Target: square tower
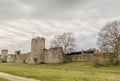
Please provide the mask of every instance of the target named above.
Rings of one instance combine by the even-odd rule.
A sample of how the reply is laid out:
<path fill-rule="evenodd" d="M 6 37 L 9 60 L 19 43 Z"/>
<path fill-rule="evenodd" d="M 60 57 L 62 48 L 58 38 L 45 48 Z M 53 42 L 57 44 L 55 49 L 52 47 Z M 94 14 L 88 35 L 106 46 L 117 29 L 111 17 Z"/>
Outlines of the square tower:
<path fill-rule="evenodd" d="M 44 56 L 45 42 L 45 38 L 40 37 L 42 38 L 38 37 L 37 38 L 33 38 L 32 40 L 31 47 L 31 51 L 30 60 L 29 64 L 37 64 L 45 62 L 44 61 Z"/>
<path fill-rule="evenodd" d="M 4 63 L 5 62 L 7 61 L 8 49 L 3 49 L 1 52 L 1 59 Z"/>

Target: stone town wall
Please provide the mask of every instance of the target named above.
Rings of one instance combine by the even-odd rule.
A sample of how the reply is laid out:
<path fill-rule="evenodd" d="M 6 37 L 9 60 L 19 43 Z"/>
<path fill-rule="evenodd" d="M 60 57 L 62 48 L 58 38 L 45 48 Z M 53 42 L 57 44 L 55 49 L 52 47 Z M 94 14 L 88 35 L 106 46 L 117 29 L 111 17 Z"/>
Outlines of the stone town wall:
<path fill-rule="evenodd" d="M 101 61 L 107 59 L 105 60 L 109 60 L 110 56 L 109 58 L 109 55 L 105 54 L 95 55 L 97 54 L 77 54 L 65 55 L 63 52 L 62 48 L 59 47 L 55 48 L 45 49 L 45 38 L 36 37 L 38 38 L 34 38 L 32 39 L 31 48 L 31 52 L 22 54 L 8 54 L 8 50 L 2 50 L 1 58 L 2 60 L 0 61 L 6 61 L 7 59 L 7 62 L 22 62 L 30 64 L 34 64 L 47 63 L 56 63 L 67 62 L 71 62 L 86 61 L 93 61 L 97 59 L 100 59 Z"/>
<path fill-rule="evenodd" d="M 14 54 L 8 54 L 7 57 L 7 62 L 15 62 L 16 60 L 16 55 Z"/>
<path fill-rule="evenodd" d="M 65 60 L 69 62 L 73 62 L 86 61 L 92 61 L 94 58 L 94 54 L 75 54 L 73 55 L 66 55 L 66 59 L 68 60 Z"/>
<path fill-rule="evenodd" d="M 64 56 L 63 58 L 64 54 L 62 50 L 62 48 L 58 47 L 56 48 L 54 48 L 46 49 L 44 55 L 45 60 L 43 61 L 46 63 L 59 63 L 64 62 Z"/>
<path fill-rule="evenodd" d="M 3 56 L 6 61 L 7 59 L 7 62 L 22 62 L 30 64 L 34 64 L 47 63 L 59 63 L 64 62 L 64 54 L 62 48 L 59 47 L 55 48 L 45 49 L 45 40 L 44 38 L 36 37 L 38 38 L 34 38 L 32 39 L 31 52 L 22 54 L 16 54 L 18 53 L 14 54 L 6 54 L 8 53 L 8 49 L 7 51 L 5 50 L 2 51 L 2 55 L 0 56 Z"/>
<path fill-rule="evenodd" d="M 7 60 L 8 50 L 7 49 L 3 49 L 1 52 L 1 59 L 2 61 L 6 61 Z"/>
<path fill-rule="evenodd" d="M 0 57 L 0 62 L 2 62 L 1 58 L 1 54 Z"/>
<path fill-rule="evenodd" d="M 66 55 L 67 62 L 74 62 L 85 61 L 89 61 L 93 62 L 97 61 L 102 62 L 106 61 L 110 61 L 111 58 L 113 58 L 113 54 L 112 53 L 106 54 L 107 53 L 102 53 L 100 54 L 78 54 L 70 55 Z M 119 57 L 119 59 L 120 59 L 120 58 Z"/>
<path fill-rule="evenodd" d="M 93 62 L 97 62 L 96 61 L 100 63 L 107 61 L 111 61 L 109 60 L 114 57 L 113 55 L 115 54 L 109 53 L 110 54 L 104 53 L 100 53 L 102 54 L 96 54 L 95 53 Z"/>
<path fill-rule="evenodd" d="M 29 53 L 19 54 L 8 54 L 7 57 L 7 62 L 24 62 L 28 63 L 30 55 L 30 51 Z"/>
<path fill-rule="evenodd" d="M 16 55 L 16 59 L 15 62 L 21 62 L 28 63 L 29 62 L 30 52 L 29 53 L 19 54 Z"/>
<path fill-rule="evenodd" d="M 29 64 L 33 64 L 48 63 L 56 63 L 63 62 L 63 52 L 61 48 L 57 48 L 45 49 L 45 38 L 44 38 L 36 37 L 38 38 L 33 38 L 32 41 L 31 48 L 31 52 Z"/>

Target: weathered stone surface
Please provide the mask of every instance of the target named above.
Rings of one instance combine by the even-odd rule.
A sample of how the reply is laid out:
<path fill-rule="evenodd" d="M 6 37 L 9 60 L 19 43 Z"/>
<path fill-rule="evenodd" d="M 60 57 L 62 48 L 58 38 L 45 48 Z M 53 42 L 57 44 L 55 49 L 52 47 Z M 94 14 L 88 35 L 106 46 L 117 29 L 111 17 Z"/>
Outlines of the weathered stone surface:
<path fill-rule="evenodd" d="M 94 55 L 92 54 L 77 54 L 75 55 L 67 55 L 67 58 L 69 58 L 69 61 L 75 62 L 84 61 L 92 61 L 94 57 Z"/>
<path fill-rule="evenodd" d="M 31 48 L 31 52 L 29 64 L 33 64 L 48 63 L 57 63 L 64 62 L 64 60 L 62 48 L 56 48 L 46 49 L 45 51 L 45 38 L 36 37 L 38 38 L 33 38 L 32 41 Z"/>
<path fill-rule="evenodd" d="M 62 49 L 63 48 L 61 48 L 57 47 L 59 48 L 55 48 L 47 49 L 45 51 L 45 56 L 44 54 L 45 58 L 44 56 L 45 60 L 45 63 L 59 63 L 64 62 L 64 59 L 63 54 L 64 56 Z"/>
<path fill-rule="evenodd" d="M 111 59 L 114 55 L 115 54 L 109 53 L 103 53 L 99 54 L 95 54 L 94 56 L 94 60 L 93 61 L 99 60 L 99 62 L 110 61 Z"/>
<path fill-rule="evenodd" d="M 25 54 L 20 54 L 16 55 L 16 59 L 15 62 L 21 62 L 28 63 L 30 55 L 30 53 L 23 53 Z"/>
<path fill-rule="evenodd" d="M 7 62 L 15 62 L 16 58 L 16 55 L 14 54 L 8 54 L 7 57 Z"/>
<path fill-rule="evenodd" d="M 37 37 L 37 39 L 35 38 L 32 39 L 31 50 L 31 52 L 29 64 L 37 64 L 45 62 L 44 61 L 44 57 L 45 43 L 45 38 L 43 38 Z"/>
<path fill-rule="evenodd" d="M 1 53 L 1 59 L 3 62 L 7 61 L 7 57 L 8 51 L 7 49 L 3 49 Z"/>
<path fill-rule="evenodd" d="M 34 60 L 36 53 L 36 43 L 37 39 L 35 38 L 33 38 L 31 44 L 31 52 L 29 64 L 35 64 Z"/>
<path fill-rule="evenodd" d="M 36 56 L 37 60 L 36 58 L 37 61 L 36 62 L 37 64 L 42 63 L 44 63 L 44 56 L 45 44 L 45 38 L 43 38 L 37 37 L 36 50 Z"/>

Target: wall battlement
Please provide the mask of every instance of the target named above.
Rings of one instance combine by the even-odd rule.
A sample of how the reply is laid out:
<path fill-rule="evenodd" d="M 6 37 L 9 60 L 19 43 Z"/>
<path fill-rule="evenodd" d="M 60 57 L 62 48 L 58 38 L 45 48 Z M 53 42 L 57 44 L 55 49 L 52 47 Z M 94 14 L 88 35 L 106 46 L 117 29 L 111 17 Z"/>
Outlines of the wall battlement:
<path fill-rule="evenodd" d="M 71 55 L 65 55 L 63 52 L 62 48 L 60 47 L 53 48 L 47 49 L 45 47 L 45 38 L 41 37 L 36 37 L 38 38 L 33 38 L 31 42 L 31 52 L 22 54 L 8 54 L 8 50 L 6 49 L 7 50 L 2 50 L 1 60 L 3 61 L 12 62 L 24 62 L 30 64 L 34 64 L 49 63 L 61 63 L 65 62 L 80 61 L 91 61 L 92 57 L 93 59 L 93 54 L 79 54 L 75 55 L 77 54 Z"/>
<path fill-rule="evenodd" d="M 29 64 L 33 64 L 48 63 L 56 63 L 63 62 L 63 53 L 62 48 L 55 48 L 45 49 L 45 38 L 39 37 L 35 38 L 32 39 L 31 48 L 31 52 Z"/>
<path fill-rule="evenodd" d="M 31 44 L 31 52 L 29 64 L 37 64 L 45 62 L 44 61 L 44 56 L 45 42 L 45 38 L 40 37 L 42 38 L 38 37 L 37 38 L 33 38 Z"/>

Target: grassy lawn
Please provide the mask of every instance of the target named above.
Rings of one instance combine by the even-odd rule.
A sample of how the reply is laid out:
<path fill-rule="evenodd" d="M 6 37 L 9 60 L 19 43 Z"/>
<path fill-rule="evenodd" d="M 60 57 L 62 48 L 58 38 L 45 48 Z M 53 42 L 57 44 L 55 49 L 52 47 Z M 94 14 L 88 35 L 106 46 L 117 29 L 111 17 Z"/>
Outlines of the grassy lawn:
<path fill-rule="evenodd" d="M 0 77 L 0 81 L 10 81 L 6 79 L 5 79 Z"/>
<path fill-rule="evenodd" d="M 92 63 L 88 62 L 73 62 L 71 63 L 52 64 L 44 64 L 36 65 L 32 65 L 21 63 L 0 63 L 0 71 L 3 72 L 10 73 L 10 74 L 22 76 L 27 77 L 34 78 L 44 81 L 120 81 L 120 66 L 116 66 L 104 67 L 97 68 L 93 67 Z"/>

